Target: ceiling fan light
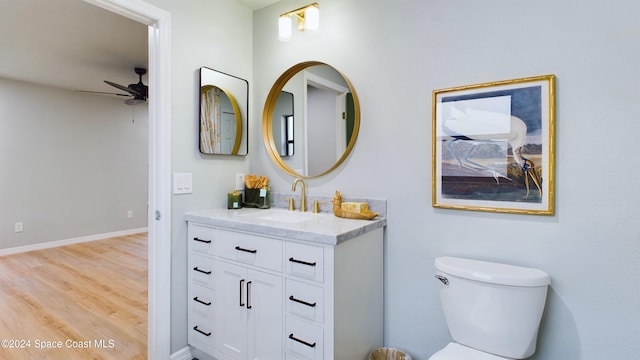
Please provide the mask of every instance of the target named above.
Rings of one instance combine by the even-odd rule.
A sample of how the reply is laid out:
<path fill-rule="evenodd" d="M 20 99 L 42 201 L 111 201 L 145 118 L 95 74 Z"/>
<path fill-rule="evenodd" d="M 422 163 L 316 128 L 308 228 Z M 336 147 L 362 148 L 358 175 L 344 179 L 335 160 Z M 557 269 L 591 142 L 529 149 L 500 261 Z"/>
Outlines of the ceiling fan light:
<path fill-rule="evenodd" d="M 146 100 L 142 98 L 141 98 L 136 97 L 132 98 L 125 100 L 125 104 L 130 105 L 136 105 L 141 104 L 146 102 Z"/>

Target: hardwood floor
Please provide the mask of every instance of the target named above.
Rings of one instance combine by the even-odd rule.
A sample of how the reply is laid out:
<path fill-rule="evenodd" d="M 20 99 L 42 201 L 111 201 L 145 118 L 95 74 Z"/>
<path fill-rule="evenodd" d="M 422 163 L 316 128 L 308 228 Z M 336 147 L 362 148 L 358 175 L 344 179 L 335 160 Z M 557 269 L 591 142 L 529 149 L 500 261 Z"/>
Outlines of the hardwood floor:
<path fill-rule="evenodd" d="M 79 359 L 147 359 L 147 262 L 147 234 L 144 233 L 0 257 L 0 359 L 63 359 L 68 360 Z"/>

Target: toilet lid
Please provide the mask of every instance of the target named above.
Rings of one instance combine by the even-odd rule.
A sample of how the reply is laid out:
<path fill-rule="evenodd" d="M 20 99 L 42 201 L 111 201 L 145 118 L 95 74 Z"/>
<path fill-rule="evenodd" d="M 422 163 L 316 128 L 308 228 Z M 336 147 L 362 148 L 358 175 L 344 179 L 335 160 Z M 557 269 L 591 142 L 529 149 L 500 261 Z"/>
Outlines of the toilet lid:
<path fill-rule="evenodd" d="M 429 360 L 508 360 L 505 358 L 487 353 L 477 350 L 452 342 L 447 345 L 447 346 L 430 357 Z"/>

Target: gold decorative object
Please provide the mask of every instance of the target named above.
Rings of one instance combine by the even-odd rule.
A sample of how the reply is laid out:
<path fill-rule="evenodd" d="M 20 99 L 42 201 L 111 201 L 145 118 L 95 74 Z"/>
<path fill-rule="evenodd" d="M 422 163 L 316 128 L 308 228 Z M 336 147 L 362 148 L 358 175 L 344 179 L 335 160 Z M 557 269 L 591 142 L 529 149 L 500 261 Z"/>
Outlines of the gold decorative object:
<path fill-rule="evenodd" d="M 245 178 L 245 187 L 249 189 L 260 189 L 267 188 L 269 183 L 269 179 L 263 176 L 250 175 L 246 175 Z"/>
<path fill-rule="evenodd" d="M 367 210 L 355 211 L 342 209 L 342 197 L 341 192 L 337 191 L 332 199 L 333 207 L 333 211 L 335 216 L 343 218 L 369 220 L 374 218 L 380 214 Z"/>

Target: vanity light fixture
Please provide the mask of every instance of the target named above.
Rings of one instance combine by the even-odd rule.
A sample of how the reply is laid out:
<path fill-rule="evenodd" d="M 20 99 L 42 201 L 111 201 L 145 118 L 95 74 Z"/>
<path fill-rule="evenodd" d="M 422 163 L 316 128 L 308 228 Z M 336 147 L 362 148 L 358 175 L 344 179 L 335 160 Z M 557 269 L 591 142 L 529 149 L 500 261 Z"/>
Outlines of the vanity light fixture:
<path fill-rule="evenodd" d="M 291 17 L 294 16 L 297 18 L 298 26 L 298 31 L 314 31 L 319 29 L 319 8 L 318 3 L 313 3 L 297 9 L 281 14 L 279 18 L 279 39 L 283 41 L 291 40 L 292 32 L 292 24 Z"/>

